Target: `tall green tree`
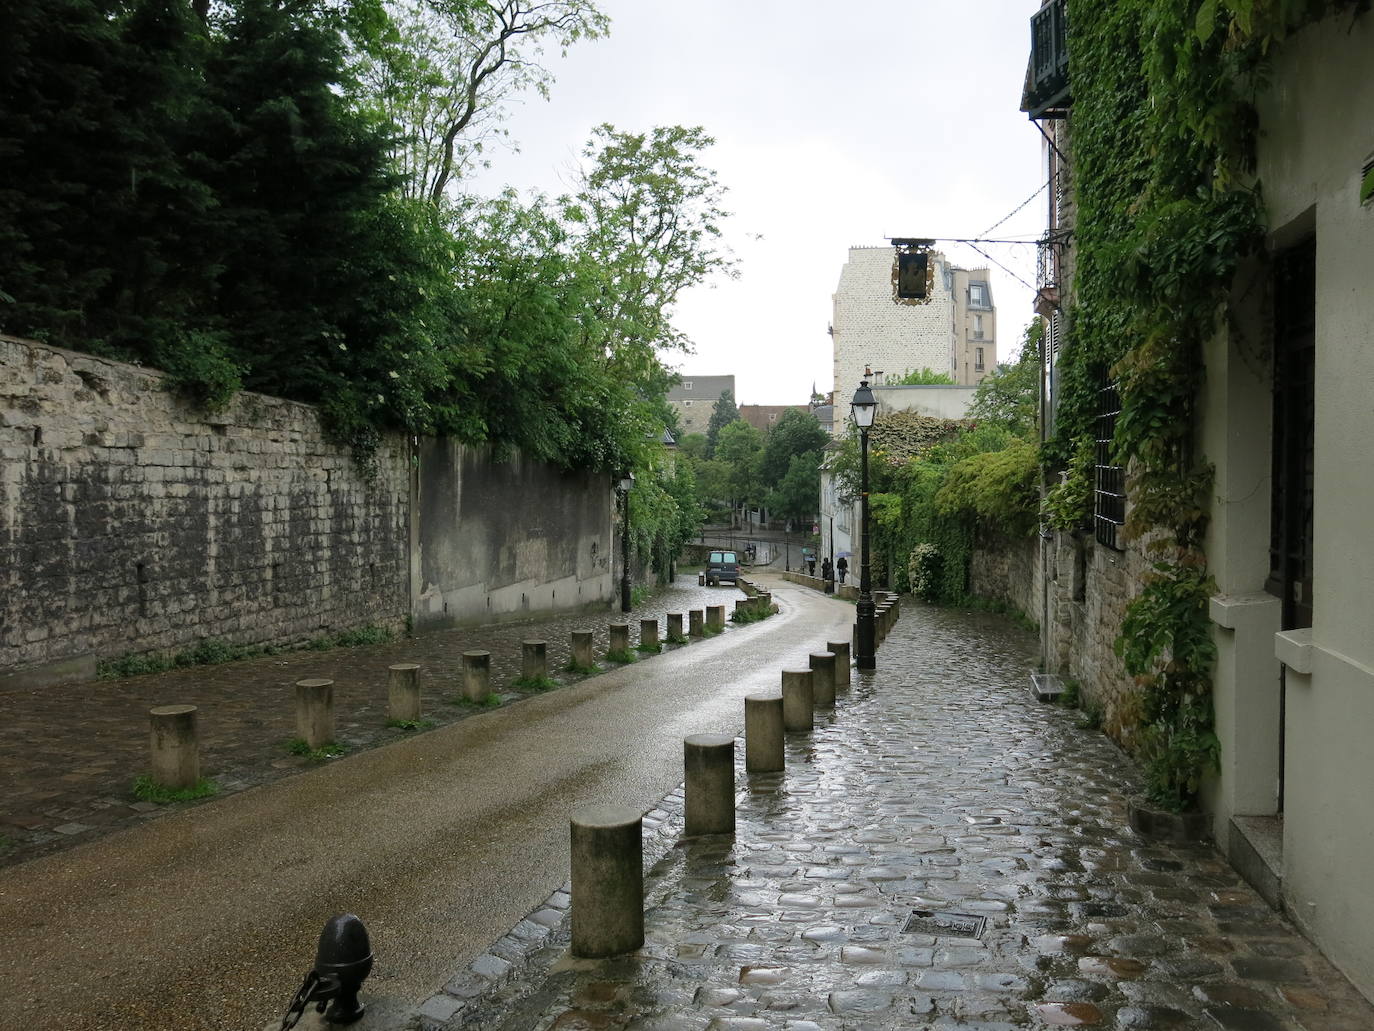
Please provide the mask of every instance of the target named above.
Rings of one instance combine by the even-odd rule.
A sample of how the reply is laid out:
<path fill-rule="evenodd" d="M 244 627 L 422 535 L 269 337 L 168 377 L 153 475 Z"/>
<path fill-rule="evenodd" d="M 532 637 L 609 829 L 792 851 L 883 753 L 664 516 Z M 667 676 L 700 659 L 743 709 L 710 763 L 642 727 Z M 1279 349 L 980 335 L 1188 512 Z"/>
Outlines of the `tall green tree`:
<path fill-rule="evenodd" d="M 720 431 L 723 427 L 732 423 L 740 418 L 739 412 L 731 392 L 727 390 L 722 392 L 715 404 L 707 427 L 707 457 L 714 457 L 716 450 Z"/>
<path fill-rule="evenodd" d="M 767 505 L 771 512 L 794 522 L 810 522 L 819 510 L 820 488 L 820 477 L 819 470 L 821 454 L 817 449 L 792 455 L 786 472 L 767 496 Z"/>
<path fill-rule="evenodd" d="M 1027 327 L 1022 348 L 1016 362 L 998 365 L 978 385 L 968 412 L 969 419 L 994 423 L 1025 437 L 1035 435 L 1039 410 L 1039 388 L 1041 364 L 1040 345 L 1044 330 L 1042 321 L 1037 317 Z"/>
<path fill-rule="evenodd" d="M 831 439 L 811 412 L 788 408 L 767 432 L 760 468 L 761 483 L 767 487 L 777 487 L 787 475 L 793 458 L 806 454 L 814 455 L 817 465 L 821 451 Z"/>
<path fill-rule="evenodd" d="M 935 372 L 928 367 L 924 367 L 919 370 L 909 370 L 891 385 L 954 385 L 955 381 L 950 374 L 943 372 Z"/>
<path fill-rule="evenodd" d="M 721 428 L 717 441 L 716 458 L 727 470 L 726 482 L 733 508 L 761 504 L 763 495 L 759 477 L 759 470 L 763 452 L 763 438 L 761 433 L 742 419 L 738 419 Z"/>

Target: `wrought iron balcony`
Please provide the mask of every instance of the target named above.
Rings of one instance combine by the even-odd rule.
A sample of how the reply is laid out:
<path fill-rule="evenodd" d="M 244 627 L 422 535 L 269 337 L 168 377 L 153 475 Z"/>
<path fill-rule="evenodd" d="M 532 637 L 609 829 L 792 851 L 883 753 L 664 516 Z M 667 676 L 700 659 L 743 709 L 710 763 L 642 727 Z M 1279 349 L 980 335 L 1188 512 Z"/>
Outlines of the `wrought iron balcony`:
<path fill-rule="evenodd" d="M 1070 92 L 1066 9 L 1068 0 L 1048 0 L 1031 18 L 1032 49 L 1022 107 L 1032 119 L 1064 117 L 1072 101 Z"/>

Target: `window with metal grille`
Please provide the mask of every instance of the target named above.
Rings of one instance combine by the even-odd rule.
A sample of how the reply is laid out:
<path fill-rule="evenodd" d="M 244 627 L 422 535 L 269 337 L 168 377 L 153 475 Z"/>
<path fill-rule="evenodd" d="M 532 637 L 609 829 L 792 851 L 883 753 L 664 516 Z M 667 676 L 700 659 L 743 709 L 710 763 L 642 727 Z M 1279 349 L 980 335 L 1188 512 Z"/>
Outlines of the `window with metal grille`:
<path fill-rule="evenodd" d="M 1125 507 L 1125 468 L 1116 464 L 1113 455 L 1113 443 L 1116 420 L 1120 412 L 1120 400 L 1116 385 L 1109 380 L 1105 367 L 1100 373 L 1098 397 L 1098 411 L 1095 423 L 1095 491 L 1094 517 L 1096 541 L 1114 549 L 1122 550 L 1122 545 L 1118 543 L 1118 531 L 1124 523 Z"/>

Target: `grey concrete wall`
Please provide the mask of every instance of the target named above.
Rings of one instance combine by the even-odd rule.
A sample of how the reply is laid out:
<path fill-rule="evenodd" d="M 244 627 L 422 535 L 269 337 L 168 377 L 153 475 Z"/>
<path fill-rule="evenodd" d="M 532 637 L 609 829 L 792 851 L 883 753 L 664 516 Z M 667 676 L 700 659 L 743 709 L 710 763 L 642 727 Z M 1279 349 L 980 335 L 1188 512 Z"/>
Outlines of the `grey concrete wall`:
<path fill-rule="evenodd" d="M 316 412 L 309 406 L 243 393 L 221 414 L 206 418 L 165 391 L 159 372 L 0 336 L 0 683 L 92 674 L 96 659 L 188 649 L 205 639 L 241 644 L 287 643 L 363 625 L 402 626 L 408 607 L 408 456 L 402 439 L 384 441 L 372 481 L 362 479 L 347 452 L 325 441 Z"/>
<path fill-rule="evenodd" d="M 508 462 L 494 462 L 486 448 L 470 448 L 447 440 L 423 439 L 419 445 L 419 489 L 414 613 L 416 630 L 521 617 L 540 610 L 560 610 L 608 603 L 614 595 L 618 540 L 611 527 L 615 498 L 608 474 L 567 473 L 514 456 Z"/>

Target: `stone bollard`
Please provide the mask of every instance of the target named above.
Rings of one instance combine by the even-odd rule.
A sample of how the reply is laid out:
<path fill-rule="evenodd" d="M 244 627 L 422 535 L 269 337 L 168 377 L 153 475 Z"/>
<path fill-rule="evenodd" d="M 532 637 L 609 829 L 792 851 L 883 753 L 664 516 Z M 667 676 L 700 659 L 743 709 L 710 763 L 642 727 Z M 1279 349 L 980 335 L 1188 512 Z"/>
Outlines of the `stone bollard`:
<path fill-rule="evenodd" d="M 398 722 L 418 722 L 421 717 L 421 699 L 419 677 L 420 665 L 413 663 L 402 663 L 388 666 L 388 685 L 389 719 Z"/>
<path fill-rule="evenodd" d="M 666 636 L 669 641 L 680 643 L 684 637 L 683 630 L 683 624 L 684 618 L 682 613 L 667 613 L 667 627 Z"/>
<path fill-rule="evenodd" d="M 643 858 L 642 853 L 642 816 L 637 810 L 622 806 L 593 806 L 576 809 L 570 819 L 571 855 L 571 930 L 573 955 L 585 958 L 601 958 L 635 951 L 644 944 Z"/>
<path fill-rule="evenodd" d="M 608 652 L 612 653 L 625 652 L 629 650 L 629 627 L 627 623 L 608 624 L 609 637 Z"/>
<path fill-rule="evenodd" d="M 707 606 L 705 610 L 706 616 L 706 624 L 710 627 L 719 630 L 723 629 L 725 624 L 725 609 L 724 605 L 715 605 L 713 606 Z"/>
<path fill-rule="evenodd" d="M 463 692 L 464 698 L 471 702 L 482 702 L 491 694 L 490 677 L 490 652 L 482 649 L 462 652 Z"/>
<path fill-rule="evenodd" d="M 820 708 L 833 708 L 835 704 L 835 653 L 823 652 L 809 655 L 810 667 L 815 675 L 813 686 L 815 707 Z"/>
<path fill-rule="evenodd" d="M 295 683 L 296 717 L 297 735 L 313 750 L 321 748 L 334 740 L 333 687 L 335 681 L 328 679 L 303 679 Z"/>
<path fill-rule="evenodd" d="M 691 836 L 710 834 L 733 833 L 735 828 L 734 767 L 734 738 L 728 735 L 700 734 L 687 736 L 684 740 L 685 802 L 684 835 Z"/>
<path fill-rule="evenodd" d="M 694 637 L 700 637 L 704 636 L 704 610 L 700 609 L 689 610 L 688 616 L 689 620 L 689 636 Z"/>
<path fill-rule="evenodd" d="M 784 770 L 784 701 L 782 696 L 762 695 L 748 695 L 745 699 L 746 770 L 750 772 L 775 772 Z"/>
<path fill-rule="evenodd" d="M 658 622 L 656 618 L 640 619 L 640 649 L 653 651 L 659 648 Z"/>
<path fill-rule="evenodd" d="M 524 640 L 522 644 L 522 679 L 528 682 L 541 681 L 546 680 L 548 675 L 547 658 L 547 642 L 540 640 Z"/>
<path fill-rule="evenodd" d="M 594 634 L 589 631 L 572 631 L 571 636 L 571 658 L 574 665 L 583 669 L 591 668 L 595 665 L 594 652 Z"/>
<path fill-rule="evenodd" d="M 748 617 L 755 611 L 754 598 L 739 599 L 735 601 L 735 615 L 741 617 Z"/>
<path fill-rule="evenodd" d="M 812 730 L 814 726 L 814 673 L 809 670 L 782 671 L 783 718 L 785 730 L 791 732 Z"/>
<path fill-rule="evenodd" d="M 761 612 L 767 614 L 771 612 L 772 604 L 771 592 L 764 591 L 759 594 L 757 603 Z"/>
<path fill-rule="evenodd" d="M 174 789 L 193 788 L 200 780 L 199 748 L 196 705 L 170 705 L 149 708 L 151 777 L 157 785 Z"/>
<path fill-rule="evenodd" d="M 835 685 L 837 690 L 841 688 L 848 688 L 851 683 L 851 650 L 849 641 L 832 642 L 827 642 L 827 650 L 835 654 L 836 658 L 835 669 Z"/>

